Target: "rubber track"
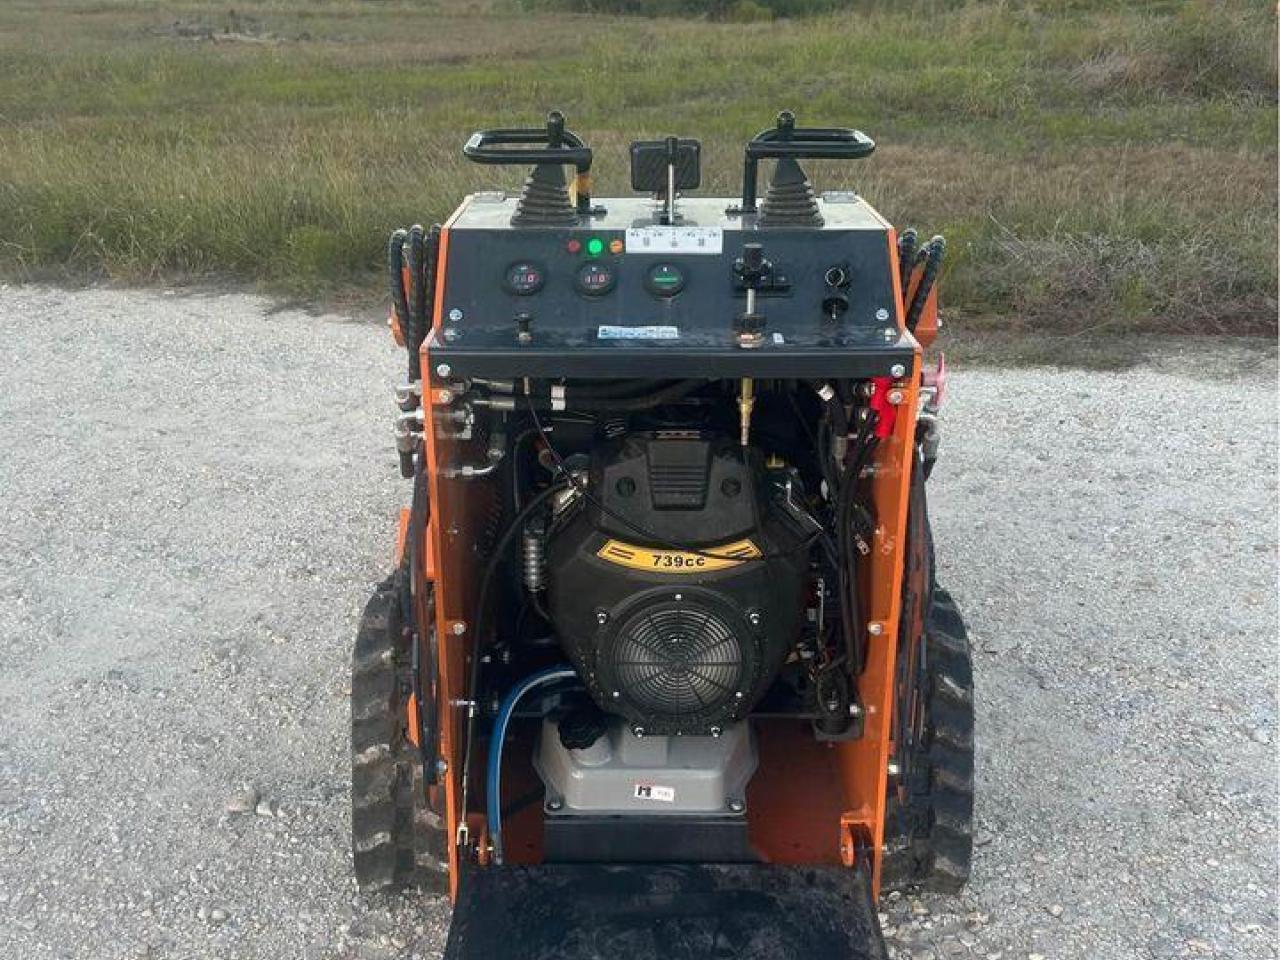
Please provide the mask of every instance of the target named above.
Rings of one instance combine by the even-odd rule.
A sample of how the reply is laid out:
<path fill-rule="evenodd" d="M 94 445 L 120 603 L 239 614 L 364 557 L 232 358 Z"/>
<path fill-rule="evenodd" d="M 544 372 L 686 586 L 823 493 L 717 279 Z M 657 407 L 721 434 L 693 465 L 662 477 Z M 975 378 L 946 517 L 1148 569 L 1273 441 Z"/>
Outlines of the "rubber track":
<path fill-rule="evenodd" d="M 886 851 L 882 867 L 882 884 L 887 890 L 918 886 L 940 892 L 957 893 L 969 879 L 972 854 L 972 827 L 974 792 L 974 747 L 973 674 L 967 631 L 957 606 L 946 590 L 935 588 L 926 626 L 927 687 L 925 728 L 923 737 L 924 763 L 917 763 L 918 775 L 908 786 L 906 806 L 901 804 L 895 791 L 891 791 L 886 818 Z"/>
<path fill-rule="evenodd" d="M 413 884 L 440 888 L 445 881 L 443 825 L 421 802 L 422 780 L 417 751 L 407 739 L 404 725 L 405 707 L 411 686 L 410 634 L 404 628 L 400 578 L 393 576 L 379 585 L 362 613 L 352 661 L 351 706 L 352 728 L 352 845 L 357 883 L 366 893 Z"/>

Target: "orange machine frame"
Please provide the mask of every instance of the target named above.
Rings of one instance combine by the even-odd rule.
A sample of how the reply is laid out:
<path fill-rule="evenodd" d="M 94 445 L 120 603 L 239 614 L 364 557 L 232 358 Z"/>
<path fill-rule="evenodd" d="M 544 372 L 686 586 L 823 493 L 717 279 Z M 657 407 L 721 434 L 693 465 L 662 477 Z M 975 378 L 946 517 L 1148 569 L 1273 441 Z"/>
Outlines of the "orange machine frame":
<path fill-rule="evenodd" d="M 858 691 L 865 711 L 862 738 L 840 743 L 819 743 L 791 721 L 771 721 L 759 725 L 761 770 L 748 792 L 748 822 L 753 846 L 771 863 L 855 863 L 861 849 L 870 863 L 873 896 L 879 894 L 888 766 L 893 749 L 895 664 L 898 642 L 908 498 L 922 369 L 922 350 L 916 341 L 910 372 L 888 386 L 895 412 L 892 429 L 875 450 L 869 488 L 877 524 L 863 583 L 870 641 Z M 484 486 L 449 477 L 446 467 L 482 456 L 475 442 L 460 440 L 436 429 L 439 415 L 452 399 L 447 381 L 436 375 L 427 341 L 422 347 L 424 438 L 432 514 L 424 529 L 422 582 L 413 584 L 420 624 L 433 614 L 437 645 L 440 752 L 444 768 L 439 794 L 444 803 L 449 840 L 450 894 L 456 898 L 459 867 L 456 838 L 463 819 L 461 782 L 467 713 L 467 674 L 476 641 L 470 622 L 478 586 L 477 564 L 469 545 L 477 542 L 490 513 Z M 468 197 L 444 226 L 439 237 L 437 277 L 447 270 L 451 227 L 470 202 Z M 473 810 L 467 817 L 467 830 L 485 844 L 484 815 Z M 896 277 L 898 265 L 896 230 L 886 225 L 891 267 Z M 437 282 L 432 327 L 441 323 L 444 284 Z M 895 294 L 896 323 L 903 330 L 904 302 L 900 291 Z M 434 611 L 424 601 L 427 582 L 434 584 Z M 408 536 L 407 524 L 401 523 L 399 541 Z M 477 756 L 474 769 L 484 769 Z"/>

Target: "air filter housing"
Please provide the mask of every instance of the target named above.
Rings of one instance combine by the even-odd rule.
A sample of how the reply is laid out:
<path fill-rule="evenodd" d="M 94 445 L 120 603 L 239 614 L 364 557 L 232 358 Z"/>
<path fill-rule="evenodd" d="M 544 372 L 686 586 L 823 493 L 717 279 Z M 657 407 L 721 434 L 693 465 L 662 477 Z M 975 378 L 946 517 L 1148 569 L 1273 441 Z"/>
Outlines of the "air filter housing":
<path fill-rule="evenodd" d="M 592 472 L 592 490 L 604 509 L 588 504 L 551 536 L 548 567 L 550 611 L 563 645 L 601 709 L 626 717 L 634 728 L 650 734 L 709 734 L 746 715 L 768 688 L 801 628 L 806 550 L 792 548 L 803 537 L 774 512 L 759 469 L 727 439 L 691 435 L 637 434 L 598 450 Z"/>

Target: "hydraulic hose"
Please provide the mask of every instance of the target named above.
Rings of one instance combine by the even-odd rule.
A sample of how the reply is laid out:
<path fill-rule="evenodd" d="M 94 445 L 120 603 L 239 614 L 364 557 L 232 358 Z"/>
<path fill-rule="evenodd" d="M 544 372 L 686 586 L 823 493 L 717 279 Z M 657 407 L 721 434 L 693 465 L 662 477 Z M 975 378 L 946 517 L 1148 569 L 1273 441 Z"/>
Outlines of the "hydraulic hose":
<path fill-rule="evenodd" d="M 408 325 L 405 331 L 405 342 L 409 355 L 410 381 L 421 380 L 420 361 L 420 350 L 425 334 L 425 307 L 426 297 L 424 272 L 425 238 L 423 227 L 416 223 L 408 230 L 406 248 L 406 263 L 409 275 L 408 306 Z"/>
<path fill-rule="evenodd" d="M 409 233 L 402 229 L 398 229 L 391 234 L 388 242 L 387 257 L 388 275 L 393 311 L 408 350 L 410 340 L 410 314 L 404 281 L 404 246 Z M 418 379 L 414 375 L 416 351 L 409 349 L 410 380 Z"/>
<path fill-rule="evenodd" d="M 898 239 L 900 284 L 903 296 L 908 295 L 910 279 L 915 263 L 918 241 L 917 233 L 913 228 L 908 228 L 900 235 Z"/>
<path fill-rule="evenodd" d="M 530 499 L 511 521 L 495 546 L 482 575 L 472 624 L 473 648 L 468 681 L 468 698 L 471 704 L 468 709 L 462 775 L 462 819 L 465 824 L 470 784 L 470 773 L 481 669 L 484 620 L 489 595 L 497 569 L 516 536 L 522 531 L 524 523 L 532 513 L 553 496 L 568 488 L 568 484 L 557 484 L 544 489 Z"/>
<path fill-rule="evenodd" d="M 417 732 L 423 773 L 425 799 L 430 807 L 429 787 L 437 783 L 438 687 L 434 643 L 430 643 L 432 623 L 419 623 L 414 595 L 420 588 L 424 575 L 420 550 L 430 512 L 430 502 L 425 461 L 425 456 L 418 456 L 415 460 L 414 484 L 406 549 L 409 560 L 411 589 L 409 606 L 412 612 L 413 634 L 413 683 L 418 709 L 419 728 Z M 429 643 L 429 662 L 424 665 L 432 677 L 428 691 L 422 682 L 423 662 L 420 654 L 423 643 Z"/>
<path fill-rule="evenodd" d="M 528 693 L 538 687 L 563 679 L 576 678 L 577 673 L 570 667 L 562 665 L 545 669 L 523 679 L 507 693 L 498 710 L 488 754 L 486 789 L 486 803 L 489 833 L 492 844 L 494 861 L 499 864 L 503 863 L 504 856 L 503 851 L 501 814 L 501 773 L 503 748 L 508 727 L 512 716 L 521 699 Z"/>
<path fill-rule="evenodd" d="M 849 426 L 848 417 L 843 403 L 834 386 L 823 381 L 813 381 L 811 385 L 815 393 L 823 403 L 831 419 L 832 430 L 835 436 L 842 437 L 847 436 Z"/>
<path fill-rule="evenodd" d="M 938 278 L 946 247 L 945 239 L 939 235 L 932 238 L 921 251 L 924 261 L 924 268 L 922 277 L 906 315 L 905 324 L 908 330 L 914 332 L 929 296 Z"/>

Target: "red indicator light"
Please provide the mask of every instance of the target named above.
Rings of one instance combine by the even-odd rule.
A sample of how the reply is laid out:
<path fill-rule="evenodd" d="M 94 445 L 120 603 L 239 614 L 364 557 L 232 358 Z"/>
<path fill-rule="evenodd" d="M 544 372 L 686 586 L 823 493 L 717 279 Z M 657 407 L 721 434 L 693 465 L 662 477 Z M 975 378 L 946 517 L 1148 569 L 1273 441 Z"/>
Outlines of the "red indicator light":
<path fill-rule="evenodd" d="M 580 252 L 582 245 L 580 241 L 576 239 L 572 239 L 567 242 L 566 247 L 567 253 L 576 254 Z"/>

